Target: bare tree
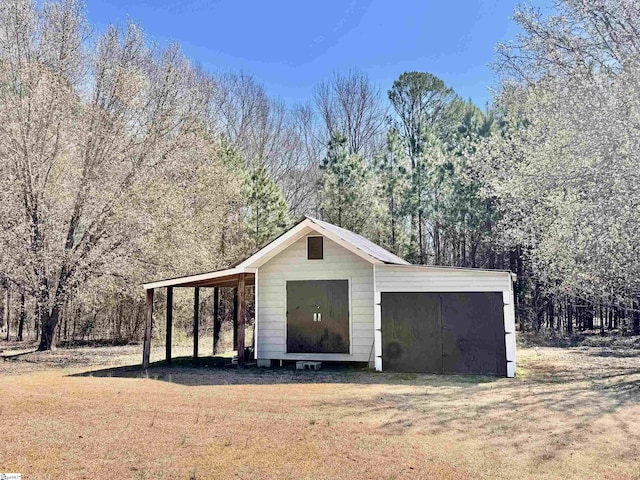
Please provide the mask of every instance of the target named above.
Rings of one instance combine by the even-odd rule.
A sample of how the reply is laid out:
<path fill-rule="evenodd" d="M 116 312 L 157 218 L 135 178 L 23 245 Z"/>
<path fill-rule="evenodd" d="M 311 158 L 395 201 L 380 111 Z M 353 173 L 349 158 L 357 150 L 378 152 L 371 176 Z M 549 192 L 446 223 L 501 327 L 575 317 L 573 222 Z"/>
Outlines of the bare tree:
<path fill-rule="evenodd" d="M 552 0 L 554 15 L 548 16 L 538 8 L 522 4 L 515 10 L 514 18 L 524 31 L 516 41 L 498 45 L 498 57 L 494 66 L 504 79 L 522 81 L 530 84 L 549 75 L 570 78 L 578 73 L 592 75 L 599 73 L 616 75 L 628 72 L 640 54 L 640 4 L 633 0 L 603 0 L 599 1 L 577 0 Z"/>
<path fill-rule="evenodd" d="M 269 97 L 262 86 L 251 76 L 242 73 L 221 75 L 217 78 L 210 123 L 212 128 L 224 136 L 233 148 L 240 152 L 246 168 L 255 169 L 265 166 L 271 178 L 281 187 L 293 216 L 308 212 L 312 205 L 313 193 L 317 180 L 316 169 L 321 157 L 314 148 L 316 140 L 311 129 L 311 111 L 306 107 L 297 107 L 289 110 L 283 102 Z"/>
<path fill-rule="evenodd" d="M 11 292 L 10 285 L 7 284 L 6 289 L 6 313 L 5 317 L 6 321 L 6 341 L 10 341 L 11 319 Z"/>
<path fill-rule="evenodd" d="M 245 160 L 247 168 L 255 168 L 265 164 L 273 170 L 278 169 L 279 159 L 279 146 L 287 135 L 287 111 L 283 103 L 269 97 L 266 93 L 264 87 L 248 74 L 227 74 L 217 77 L 211 120 L 213 126 L 228 139 L 231 145 L 239 150 Z"/>
<path fill-rule="evenodd" d="M 336 73 L 330 80 L 320 83 L 315 90 L 314 95 L 315 105 L 323 122 L 324 132 L 322 139 L 325 146 L 333 138 L 342 135 L 346 137 L 348 154 L 358 154 L 368 159 L 383 145 L 386 110 L 381 100 L 380 91 L 370 81 L 364 73 L 351 71 L 344 74 Z"/>
<path fill-rule="evenodd" d="M 13 254 L 1 262 L 5 275 L 11 280 L 17 276 L 39 303 L 41 333 L 40 350 L 54 347 L 54 334 L 62 308 L 75 287 L 89 278 L 103 274 L 131 239 L 139 220 L 130 204 L 134 192 L 149 185 L 158 166 L 187 140 L 204 116 L 207 91 L 198 73 L 188 64 L 176 46 L 160 51 L 150 48 L 137 25 L 129 24 L 125 31 L 110 26 L 92 48 L 88 42 L 88 28 L 82 4 L 76 0 L 64 0 L 39 6 L 25 0 L 7 0 L 0 5 L 0 82 L 6 87 L 0 101 L 0 169 L 6 173 L 0 181 L 1 241 Z"/>

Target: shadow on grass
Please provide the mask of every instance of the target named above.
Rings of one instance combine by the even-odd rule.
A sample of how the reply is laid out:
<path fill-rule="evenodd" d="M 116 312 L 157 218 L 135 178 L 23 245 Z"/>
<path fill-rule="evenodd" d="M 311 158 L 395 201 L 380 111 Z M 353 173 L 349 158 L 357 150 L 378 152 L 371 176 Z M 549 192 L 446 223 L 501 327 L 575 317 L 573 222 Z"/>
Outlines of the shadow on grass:
<path fill-rule="evenodd" d="M 261 368 L 250 366 L 240 369 L 233 365 L 229 357 L 201 357 L 194 361 L 192 357 L 173 358 L 171 366 L 164 361 L 153 362 L 145 373 L 139 365 L 134 365 L 93 370 L 71 375 L 73 377 L 146 378 L 188 386 L 241 385 L 316 383 L 338 384 L 342 383 L 355 384 L 371 384 L 442 386 L 468 386 L 500 381 L 503 378 L 480 375 L 445 375 L 410 373 L 375 372 L 364 363 L 322 362 L 322 369 L 317 371 L 305 370 L 296 370 L 292 363 L 281 367 Z"/>
<path fill-rule="evenodd" d="M 364 364 L 324 363 L 320 371 L 295 370 L 293 365 L 282 368 L 238 368 L 226 357 L 201 357 L 195 363 L 191 357 L 177 357 L 169 367 L 164 361 L 156 362 L 144 373 L 138 365 L 89 371 L 73 376 L 131 378 L 145 378 L 187 386 L 306 384 L 336 384 L 402 386 L 411 388 L 353 389 L 335 397 L 312 399 L 312 410 L 332 421 L 353 421 L 378 425 L 380 433 L 387 435 L 401 435 L 414 428 L 426 435 L 451 434 L 462 438 L 472 437 L 498 445 L 506 441 L 516 446 L 534 449 L 541 462 L 551 460 L 561 453 L 571 451 L 592 434 L 593 422 L 616 413 L 622 409 L 640 404 L 640 367 L 635 356 L 618 357 L 598 357 L 582 351 L 575 351 L 576 358 L 570 357 L 560 364 L 556 358 L 536 357 L 522 362 L 527 377 L 515 379 L 470 375 L 439 375 L 404 373 L 374 372 Z M 608 420 L 622 431 L 634 432 L 637 428 L 637 420 L 631 416 L 619 415 Z M 640 440 L 640 435 L 629 432 L 629 441 Z"/>
<path fill-rule="evenodd" d="M 452 434 L 462 439 L 472 437 L 498 445 L 507 441 L 513 445 L 536 449 L 542 462 L 549 452 L 554 452 L 551 459 L 562 452 L 570 452 L 591 434 L 594 422 L 607 417 L 623 432 L 637 432 L 637 419 L 634 415 L 609 417 L 640 404 L 640 366 L 636 365 L 614 372 L 602 371 L 581 377 L 576 376 L 574 371 L 546 373 L 541 365 L 531 366 L 528 378 L 512 380 L 506 379 L 486 384 L 465 385 L 461 383 L 442 389 L 423 388 L 391 390 L 363 397 L 359 394 L 315 402 L 313 406 L 320 411 L 340 412 L 338 421 L 353 419 L 370 423 L 373 418 L 380 419 L 379 432 L 389 436 L 402 435 L 416 429 L 426 435 Z M 640 441 L 640 433 L 629 433 L 629 442 Z"/>
<path fill-rule="evenodd" d="M 139 345 L 141 342 L 121 339 L 93 339 L 89 340 L 81 339 L 74 339 L 72 340 L 63 340 L 56 343 L 57 347 L 66 349 L 81 348 L 89 348 L 112 347 L 131 345 Z"/>
<path fill-rule="evenodd" d="M 620 350 L 608 349 L 603 348 L 598 350 L 586 352 L 589 356 L 604 357 L 627 358 L 640 357 L 640 350 L 634 349 L 624 349 Z"/>

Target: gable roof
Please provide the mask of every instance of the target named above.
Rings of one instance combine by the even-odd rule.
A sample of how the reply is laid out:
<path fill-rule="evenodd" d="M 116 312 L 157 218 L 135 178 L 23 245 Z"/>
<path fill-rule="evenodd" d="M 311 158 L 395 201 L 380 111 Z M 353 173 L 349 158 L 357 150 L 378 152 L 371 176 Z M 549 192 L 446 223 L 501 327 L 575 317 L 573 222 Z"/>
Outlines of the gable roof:
<path fill-rule="evenodd" d="M 333 233 L 362 251 L 386 264 L 408 265 L 409 263 L 400 257 L 392 253 L 362 236 L 350 231 L 327 222 L 323 221 L 307 216 L 306 218 L 322 228 Z"/>
<path fill-rule="evenodd" d="M 311 233 L 318 233 L 337 243 L 343 247 L 367 261 L 374 264 L 387 264 L 408 265 L 408 262 L 361 236 L 345 229 L 309 216 L 304 216 L 298 222 L 249 256 L 249 257 L 233 266 L 240 268 L 255 268 L 265 263 L 299 239 Z"/>
<path fill-rule="evenodd" d="M 142 284 L 147 289 L 168 286 L 210 286 L 221 285 L 232 277 L 236 277 L 241 273 L 254 273 L 255 269 L 266 262 L 298 240 L 311 233 L 318 233 L 337 243 L 358 256 L 373 264 L 411 265 L 408 262 L 361 236 L 338 226 L 311 217 L 305 216 L 257 250 L 247 258 L 233 264 L 227 269 L 175 278 L 165 279 Z"/>

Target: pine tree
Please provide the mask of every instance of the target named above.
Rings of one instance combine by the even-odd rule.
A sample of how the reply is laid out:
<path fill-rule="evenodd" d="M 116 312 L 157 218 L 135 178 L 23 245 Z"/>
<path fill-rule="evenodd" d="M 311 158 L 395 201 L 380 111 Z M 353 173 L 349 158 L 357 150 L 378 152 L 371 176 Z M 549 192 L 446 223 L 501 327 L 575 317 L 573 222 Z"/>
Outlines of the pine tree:
<path fill-rule="evenodd" d="M 382 201 L 382 219 L 383 225 L 381 235 L 381 243 L 394 253 L 400 254 L 403 249 L 406 213 L 403 204 L 409 188 L 409 181 L 407 165 L 408 161 L 405 151 L 402 147 L 398 131 L 393 127 L 387 134 L 386 148 L 381 155 L 376 158 L 373 165 L 378 183 L 378 193 Z"/>
<path fill-rule="evenodd" d="M 247 213 L 245 221 L 249 235 L 256 247 L 260 246 L 284 228 L 289 221 L 288 206 L 281 190 L 275 182 L 271 179 L 265 166 L 261 166 L 252 170 L 247 177 L 243 187 L 244 195 L 247 200 Z"/>
<path fill-rule="evenodd" d="M 479 263 L 479 249 L 490 237 L 493 223 L 497 220 L 492 201 L 480 195 L 480 185 L 469 163 L 469 158 L 473 156 L 480 142 L 494 133 L 497 127 L 494 112 L 490 110 L 483 112 L 470 101 L 460 103 L 460 118 L 456 129 L 451 136 L 452 141 L 448 145 L 448 153 L 452 162 L 451 189 L 451 199 L 447 206 L 446 221 L 456 242 L 456 251 L 451 251 L 449 262 L 455 265 L 476 267 Z"/>
<path fill-rule="evenodd" d="M 320 167 L 323 171 L 320 183 L 320 209 L 322 217 L 326 220 L 337 225 L 359 233 L 365 233 L 372 213 L 375 209 L 375 200 L 366 166 L 361 157 L 357 155 L 348 155 L 346 139 L 343 135 L 337 134 L 329 143 L 327 155 Z"/>
<path fill-rule="evenodd" d="M 437 250 L 439 242 L 439 234 L 437 222 L 427 216 L 427 211 L 434 205 L 430 202 L 433 191 L 429 191 L 431 162 L 429 158 L 434 152 L 438 153 L 445 138 L 449 135 L 454 117 L 458 98 L 454 91 L 445 85 L 443 81 L 432 74 L 420 72 L 405 72 L 397 79 L 388 93 L 389 99 L 394 110 L 399 131 L 411 163 L 411 190 L 406 205 L 410 212 L 412 228 L 411 237 L 414 260 L 420 263 L 427 263 L 430 243 L 434 248 L 434 261 L 438 262 L 439 253 Z"/>

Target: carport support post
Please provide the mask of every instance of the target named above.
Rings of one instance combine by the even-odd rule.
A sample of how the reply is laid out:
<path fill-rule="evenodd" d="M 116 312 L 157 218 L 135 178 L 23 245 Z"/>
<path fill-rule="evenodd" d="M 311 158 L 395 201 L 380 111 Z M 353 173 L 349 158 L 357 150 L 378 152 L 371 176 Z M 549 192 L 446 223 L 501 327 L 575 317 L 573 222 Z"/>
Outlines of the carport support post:
<path fill-rule="evenodd" d="M 234 288 L 233 291 L 233 349 L 237 349 L 238 333 L 238 288 Z"/>
<path fill-rule="evenodd" d="M 143 346 L 143 351 L 142 368 L 146 370 L 149 366 L 151 342 L 152 329 L 153 317 L 153 302 L 154 290 L 149 288 L 146 292 L 146 317 L 144 337 Z"/>
<path fill-rule="evenodd" d="M 219 307 L 219 288 L 214 286 L 214 291 L 213 304 L 214 302 L 213 311 L 213 353 L 215 356 L 218 352 L 218 342 L 220 330 Z"/>
<path fill-rule="evenodd" d="M 173 303 L 173 287 L 167 287 L 166 306 L 166 363 L 170 365 L 172 360 L 171 355 L 172 333 Z"/>
<path fill-rule="evenodd" d="M 195 361 L 198 357 L 199 329 L 199 311 L 200 291 L 200 287 L 194 287 L 194 312 L 193 335 L 193 339 L 194 343 L 193 350 L 193 357 Z"/>
<path fill-rule="evenodd" d="M 238 365 L 239 369 L 244 366 L 245 335 L 245 273 L 240 273 L 238 278 L 237 297 L 237 318 L 238 322 L 237 335 Z"/>

